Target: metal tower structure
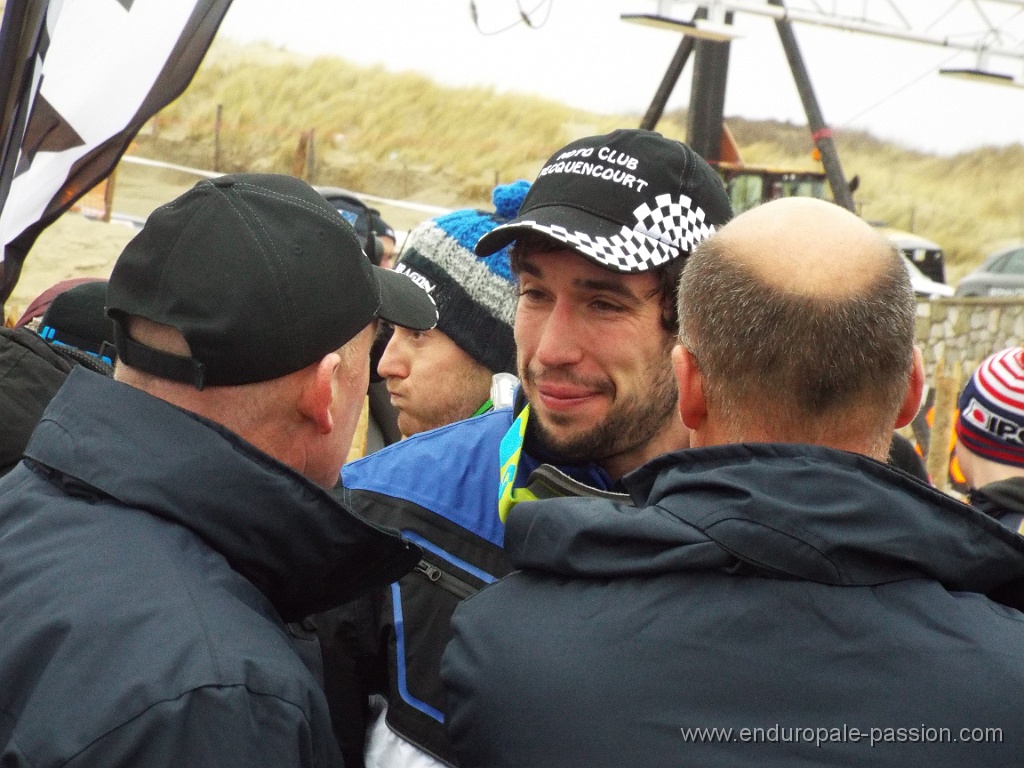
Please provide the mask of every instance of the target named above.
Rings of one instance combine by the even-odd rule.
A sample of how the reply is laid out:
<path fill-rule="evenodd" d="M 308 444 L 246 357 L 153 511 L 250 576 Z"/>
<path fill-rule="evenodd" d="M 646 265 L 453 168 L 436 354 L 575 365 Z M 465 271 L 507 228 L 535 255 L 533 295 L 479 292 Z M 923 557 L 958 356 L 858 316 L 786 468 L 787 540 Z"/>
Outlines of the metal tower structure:
<path fill-rule="evenodd" d="M 640 127 L 654 129 L 690 55 L 696 56 L 687 127 L 687 141 L 708 160 L 720 160 L 720 141 L 730 42 L 738 36 L 732 24 L 734 14 L 745 13 L 773 18 L 815 142 L 821 157 L 836 203 L 854 211 L 854 203 L 826 122 L 819 107 L 792 25 L 802 23 L 962 51 L 970 60 L 969 66 L 939 70 L 941 74 L 997 84 L 1024 88 L 1024 0 L 819 0 L 654 0 L 654 14 L 621 14 L 624 20 L 684 33 L 683 37 Z M 1007 61 L 1016 66 L 1017 75 L 994 69 L 995 61 Z"/>

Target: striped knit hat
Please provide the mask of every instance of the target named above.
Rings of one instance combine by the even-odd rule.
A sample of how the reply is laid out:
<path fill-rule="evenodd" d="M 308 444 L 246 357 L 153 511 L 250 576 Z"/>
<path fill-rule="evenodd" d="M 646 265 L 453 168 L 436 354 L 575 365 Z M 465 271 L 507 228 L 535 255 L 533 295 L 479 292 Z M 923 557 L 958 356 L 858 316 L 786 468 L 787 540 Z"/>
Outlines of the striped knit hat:
<path fill-rule="evenodd" d="M 493 372 L 516 372 L 516 353 L 513 335 L 513 324 L 518 292 L 509 261 L 509 248 L 505 247 L 485 258 L 478 258 L 473 250 L 479 238 L 499 225 L 515 217 L 530 185 L 526 180 L 494 188 L 492 198 L 496 211 L 492 213 L 473 209 L 461 210 L 424 222 L 410 232 L 395 270 L 407 275 L 428 292 L 437 304 L 439 318 L 437 327 L 473 358 Z"/>
<path fill-rule="evenodd" d="M 960 397 L 956 430 L 958 439 L 968 450 L 981 457 L 999 463 L 1024 466 L 1024 348 L 1013 347 L 991 355 L 983 361 L 965 387 Z"/>

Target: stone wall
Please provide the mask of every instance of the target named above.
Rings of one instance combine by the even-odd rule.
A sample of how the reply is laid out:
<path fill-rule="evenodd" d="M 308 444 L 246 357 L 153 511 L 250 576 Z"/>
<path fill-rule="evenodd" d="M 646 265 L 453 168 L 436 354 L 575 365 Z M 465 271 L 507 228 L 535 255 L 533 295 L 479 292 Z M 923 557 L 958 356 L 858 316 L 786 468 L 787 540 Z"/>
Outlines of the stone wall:
<path fill-rule="evenodd" d="M 926 368 L 928 389 L 924 407 L 909 427 L 902 431 L 905 436 L 915 440 L 922 452 L 930 476 L 938 489 L 957 494 L 966 492 L 967 488 L 950 452 L 958 395 L 980 362 L 991 353 L 1011 346 L 1024 345 L 1024 300 L 1020 296 L 1003 298 L 967 298 L 920 301 L 917 308 L 916 339 L 922 349 Z"/>
<path fill-rule="evenodd" d="M 961 298 L 918 302 L 916 335 L 918 343 L 922 348 L 929 381 L 933 382 L 937 373 L 936 366 L 943 360 L 949 369 L 959 362 L 965 377 L 988 355 L 1007 347 L 1024 344 L 1024 300 L 1020 297 L 1000 298 Z"/>

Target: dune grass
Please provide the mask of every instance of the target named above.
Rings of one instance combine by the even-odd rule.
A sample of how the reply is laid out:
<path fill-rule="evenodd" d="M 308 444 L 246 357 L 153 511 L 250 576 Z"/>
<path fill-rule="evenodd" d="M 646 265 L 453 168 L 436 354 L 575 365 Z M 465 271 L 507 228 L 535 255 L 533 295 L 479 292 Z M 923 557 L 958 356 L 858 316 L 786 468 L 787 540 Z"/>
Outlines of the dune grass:
<path fill-rule="evenodd" d="M 487 205 L 494 183 L 533 177 L 553 150 L 579 136 L 640 124 L 638 115 L 602 115 L 584 112 L 535 96 L 497 93 L 485 88 L 444 88 L 420 75 L 356 66 L 335 57 L 306 58 L 262 45 L 241 46 L 218 40 L 185 93 L 150 122 L 138 138 L 135 153 L 179 163 L 224 171 L 300 172 L 315 183 L 339 185 L 373 194 L 448 206 Z M 1024 168 L 1024 145 L 982 149 L 949 157 L 932 156 L 878 140 L 863 132 L 835 130 L 834 136 L 847 178 L 861 177 L 856 199 L 862 215 L 940 242 L 946 250 L 948 270 L 954 281 L 993 248 L 1024 237 L 1024 184 L 1018 171 Z M 726 117 L 746 162 L 820 169 L 811 157 L 813 145 L 806 126 Z M 657 129 L 674 138 L 685 139 L 685 114 L 667 114 Z M 221 108 L 220 136 L 215 139 L 218 104 Z M 310 155 L 299 149 L 302 141 L 313 146 Z"/>

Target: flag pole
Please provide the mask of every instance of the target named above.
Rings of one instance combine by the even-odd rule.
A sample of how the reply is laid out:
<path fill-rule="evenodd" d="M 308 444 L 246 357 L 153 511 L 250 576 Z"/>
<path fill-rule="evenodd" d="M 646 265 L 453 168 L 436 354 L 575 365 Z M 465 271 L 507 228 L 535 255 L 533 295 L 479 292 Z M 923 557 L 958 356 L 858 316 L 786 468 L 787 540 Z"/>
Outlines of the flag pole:
<path fill-rule="evenodd" d="M 0 106 L 0 191 L 0 211 L 5 204 L 16 167 L 22 137 L 28 117 L 29 106 L 26 101 L 31 89 L 33 70 L 32 61 L 38 48 L 46 16 L 47 0 L 10 0 L 6 5 L 0 30 L 0 82 L 8 87 L 6 98 Z"/>

